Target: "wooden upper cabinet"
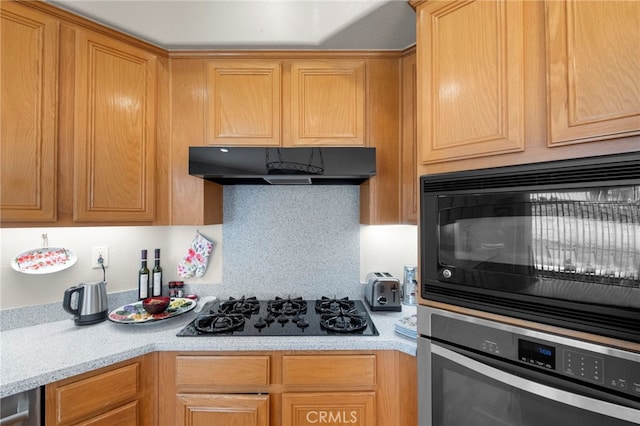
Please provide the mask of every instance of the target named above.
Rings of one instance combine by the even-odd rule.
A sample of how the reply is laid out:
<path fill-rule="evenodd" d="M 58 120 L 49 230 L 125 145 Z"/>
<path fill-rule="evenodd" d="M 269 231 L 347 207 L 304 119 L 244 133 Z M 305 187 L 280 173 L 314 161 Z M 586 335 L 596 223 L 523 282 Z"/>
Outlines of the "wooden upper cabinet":
<path fill-rule="evenodd" d="M 367 145 L 365 131 L 365 82 L 366 60 L 336 60 L 304 60 L 296 61 L 291 64 L 290 110 L 290 137 L 285 139 L 285 145 L 304 145 L 363 146 Z"/>
<path fill-rule="evenodd" d="M 223 220 L 223 186 L 189 175 L 188 168 L 189 160 L 188 155 L 190 146 L 205 146 L 205 104 L 206 98 L 205 73 L 206 65 L 204 59 L 172 59 L 171 64 L 170 89 L 170 115 L 171 127 L 170 131 L 171 185 L 171 225 L 180 225 L 220 224 Z"/>
<path fill-rule="evenodd" d="M 206 143 L 210 145 L 222 145 L 279 146 L 281 142 L 281 90 L 282 66 L 280 62 L 256 60 L 245 61 L 237 60 L 210 60 L 206 65 L 207 100 L 205 117 L 206 135 Z"/>
<path fill-rule="evenodd" d="M 417 121 L 421 163 L 425 164 L 515 152 L 524 150 L 524 97 L 523 52 L 524 22 L 522 1 L 492 0 L 488 1 L 430 1 L 419 5 L 417 11 L 418 116 Z"/>
<path fill-rule="evenodd" d="M 416 54 L 413 53 L 402 58 L 402 88 L 401 111 L 402 154 L 401 161 L 402 165 L 401 186 L 401 222 L 407 224 L 418 224 L 418 205 L 419 201 L 418 192 L 419 181 L 417 173 L 417 131 L 416 127 L 417 97 L 416 85 L 417 79 Z"/>
<path fill-rule="evenodd" d="M 550 146 L 556 146 L 636 135 L 640 133 L 640 1 L 596 1 L 554 0 L 546 3 L 547 68 L 548 100 L 548 141 Z"/>
<path fill-rule="evenodd" d="M 155 55 L 129 44 L 90 31 L 76 30 L 75 67 L 74 198 L 73 221 L 100 222 L 118 222 L 153 221 L 155 212 L 155 148 L 156 80 L 157 72 Z"/>
<path fill-rule="evenodd" d="M 285 146 L 323 145 L 328 146 L 365 146 L 365 80 L 366 60 L 318 59 L 284 61 L 261 59 L 221 59 L 206 61 L 205 141 L 206 145 Z"/>
<path fill-rule="evenodd" d="M 0 7 L 0 49 L 2 53 L 0 64 L 0 85 L 2 89 L 0 97 L 0 136 L 0 209 L 2 222 L 23 221 L 41 222 L 57 220 L 56 200 L 57 92 L 59 33 L 59 24 L 57 20 L 45 14 L 17 4 L 3 1 Z"/>

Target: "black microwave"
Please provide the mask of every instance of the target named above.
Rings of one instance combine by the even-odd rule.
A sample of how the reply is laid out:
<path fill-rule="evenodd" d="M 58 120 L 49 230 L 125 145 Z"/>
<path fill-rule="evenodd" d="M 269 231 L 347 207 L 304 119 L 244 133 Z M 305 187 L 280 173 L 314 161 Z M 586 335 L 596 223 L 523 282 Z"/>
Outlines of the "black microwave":
<path fill-rule="evenodd" d="M 640 152 L 420 176 L 420 274 L 422 298 L 592 333 L 640 342 Z"/>

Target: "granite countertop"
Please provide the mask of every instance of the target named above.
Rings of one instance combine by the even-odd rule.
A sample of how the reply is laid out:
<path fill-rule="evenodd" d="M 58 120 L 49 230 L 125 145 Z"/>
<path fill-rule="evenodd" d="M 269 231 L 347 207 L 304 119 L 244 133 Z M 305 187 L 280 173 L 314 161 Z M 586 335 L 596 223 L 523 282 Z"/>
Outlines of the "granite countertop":
<path fill-rule="evenodd" d="M 397 350 L 415 356 L 416 352 L 416 341 L 396 333 L 393 328 L 397 320 L 416 313 L 415 306 L 403 306 L 402 312 L 370 312 L 371 317 L 379 332 L 379 336 L 355 336 L 257 337 L 223 336 L 207 337 L 176 337 L 177 333 L 197 315 L 195 311 L 162 321 L 143 324 L 119 324 L 107 321 L 94 325 L 79 327 L 70 319 L 31 326 L 0 332 L 0 398 L 145 354 L 157 351 L 249 351 L 306 350 Z"/>

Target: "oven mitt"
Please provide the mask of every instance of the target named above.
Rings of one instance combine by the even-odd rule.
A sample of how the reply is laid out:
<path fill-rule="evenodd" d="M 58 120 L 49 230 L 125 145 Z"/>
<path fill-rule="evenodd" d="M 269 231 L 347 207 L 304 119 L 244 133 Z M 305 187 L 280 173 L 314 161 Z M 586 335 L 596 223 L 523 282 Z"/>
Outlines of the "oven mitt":
<path fill-rule="evenodd" d="M 201 277 L 203 276 L 207 268 L 208 258 L 213 249 L 214 243 L 205 238 L 201 233 L 197 232 L 187 252 L 187 254 L 177 266 L 177 275 L 182 278 Z"/>

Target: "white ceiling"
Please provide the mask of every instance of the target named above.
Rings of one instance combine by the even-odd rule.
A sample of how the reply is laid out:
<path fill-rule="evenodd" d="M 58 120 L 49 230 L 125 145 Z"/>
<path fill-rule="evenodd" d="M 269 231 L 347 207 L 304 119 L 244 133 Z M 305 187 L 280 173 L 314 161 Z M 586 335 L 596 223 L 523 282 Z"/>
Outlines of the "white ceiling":
<path fill-rule="evenodd" d="M 52 4 L 167 49 L 346 49 L 369 50 L 400 50 L 415 44 L 415 13 L 405 0 L 47 0 Z"/>

